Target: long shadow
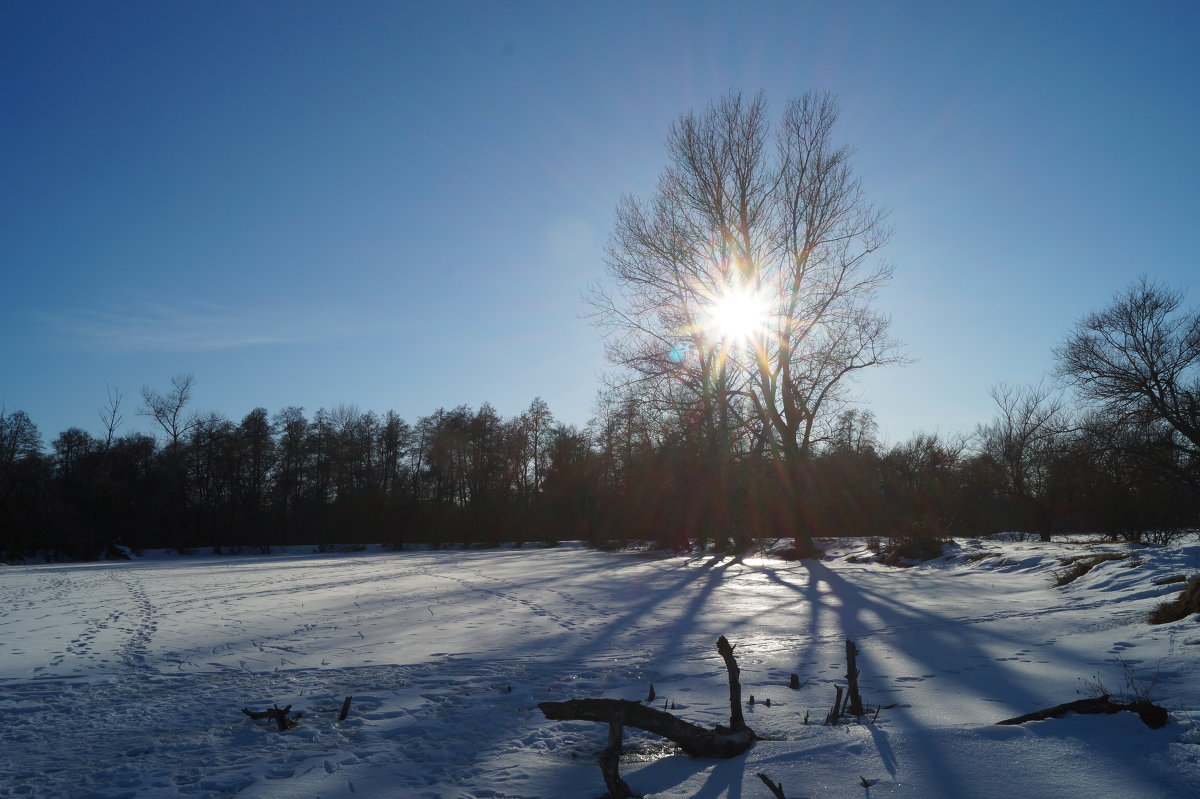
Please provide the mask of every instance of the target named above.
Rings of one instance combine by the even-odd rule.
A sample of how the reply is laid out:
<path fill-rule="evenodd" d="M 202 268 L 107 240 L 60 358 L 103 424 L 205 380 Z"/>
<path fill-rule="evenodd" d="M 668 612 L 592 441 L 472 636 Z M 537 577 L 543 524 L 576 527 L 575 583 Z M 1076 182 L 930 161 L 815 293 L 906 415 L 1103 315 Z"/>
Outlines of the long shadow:
<path fill-rule="evenodd" d="M 684 593 L 696 583 L 703 583 L 694 592 L 683 610 L 672 619 L 665 632 L 661 630 L 646 631 L 644 635 L 656 635 L 652 647 L 657 655 L 674 651 L 685 633 L 690 630 L 700 612 L 714 592 L 724 581 L 725 573 L 732 563 L 726 562 L 708 567 L 690 566 L 686 563 L 671 566 L 656 576 L 664 581 L 653 589 L 646 589 L 637 602 L 623 612 L 612 617 L 602 629 L 593 632 L 589 638 L 564 654 L 562 660 L 572 661 L 591 652 L 602 651 L 623 635 L 627 634 L 656 607 Z M 646 653 L 643 648 L 638 654 Z"/>
<path fill-rule="evenodd" d="M 746 776 L 746 756 L 742 755 L 728 760 L 712 760 L 689 758 L 683 755 L 676 755 L 656 761 L 626 776 L 635 789 L 651 796 L 678 789 L 680 783 L 681 759 L 686 759 L 689 769 L 696 774 L 707 768 L 708 773 L 703 784 L 695 793 L 690 795 L 690 799 L 715 799 L 720 796 L 729 799 L 742 799 L 744 783 Z M 752 789 L 749 797 L 757 796 Z"/>
<path fill-rule="evenodd" d="M 849 581 L 817 560 L 802 561 L 806 579 L 798 584 L 786 580 L 777 569 L 762 567 L 769 579 L 806 597 L 806 622 L 809 633 L 798 656 L 802 663 L 815 662 L 820 644 L 835 645 L 845 636 L 860 643 L 859 669 L 864 676 L 863 685 L 883 686 L 883 681 L 896 678 L 885 671 L 887 665 L 873 656 L 870 644 L 872 638 L 886 635 L 888 648 L 909 660 L 920 671 L 935 674 L 941 685 L 977 696 L 981 694 L 979 681 L 957 672 L 958 661 L 995 662 L 994 656 L 983 648 L 986 643 L 1028 646 L 1032 643 L 973 624 L 967 633 L 967 622 L 906 605 L 900 606 L 895 598 Z M 998 664 L 977 676 L 986 677 L 989 694 L 1029 707 L 1042 706 L 1045 699 L 1027 677 L 1021 679 L 1012 671 Z M 970 786 L 958 784 L 952 776 L 932 765 L 951 754 L 927 751 L 918 756 L 928 764 L 932 779 L 940 783 L 939 795 L 968 795 Z M 868 724 L 883 766 L 895 777 L 899 765 L 885 731 Z"/>
<path fill-rule="evenodd" d="M 888 738 L 888 734 L 873 723 L 867 723 L 866 726 L 871 735 L 884 767 L 894 780 L 897 775 L 897 760 Z"/>

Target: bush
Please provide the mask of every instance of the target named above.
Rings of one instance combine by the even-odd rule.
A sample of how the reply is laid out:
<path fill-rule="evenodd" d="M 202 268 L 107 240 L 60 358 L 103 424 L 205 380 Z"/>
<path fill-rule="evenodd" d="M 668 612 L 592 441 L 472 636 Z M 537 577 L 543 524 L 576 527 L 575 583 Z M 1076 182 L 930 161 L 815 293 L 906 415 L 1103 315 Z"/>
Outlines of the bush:
<path fill-rule="evenodd" d="M 886 552 L 884 562 L 890 565 L 903 565 L 905 561 L 927 561 L 940 557 L 942 553 L 942 547 L 945 541 L 935 538 L 906 536 L 893 539 Z"/>
<path fill-rule="evenodd" d="M 1129 553 L 1108 552 L 1095 555 L 1078 557 L 1067 559 L 1063 564 L 1071 567 L 1058 574 L 1055 583 L 1055 587 L 1061 587 L 1069 584 L 1086 574 L 1093 568 L 1103 562 L 1115 560 L 1122 560 L 1130 557 Z"/>
<path fill-rule="evenodd" d="M 1196 613 L 1200 613 L 1200 574 L 1189 580 L 1181 594 L 1175 600 L 1162 604 L 1150 613 L 1149 624 L 1160 624 L 1174 622 Z"/>
<path fill-rule="evenodd" d="M 941 557 L 943 545 L 950 542 L 949 538 L 943 536 L 948 526 L 938 514 L 926 513 L 916 520 L 910 522 L 906 528 L 892 536 L 882 552 L 885 564 L 894 565 L 903 565 L 907 561 L 926 561 Z"/>

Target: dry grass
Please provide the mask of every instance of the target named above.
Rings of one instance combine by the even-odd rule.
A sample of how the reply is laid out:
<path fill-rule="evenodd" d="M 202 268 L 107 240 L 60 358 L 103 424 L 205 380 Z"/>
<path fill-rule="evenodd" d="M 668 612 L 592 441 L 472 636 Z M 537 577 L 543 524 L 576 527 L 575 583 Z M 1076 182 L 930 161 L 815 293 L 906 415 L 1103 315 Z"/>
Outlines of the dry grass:
<path fill-rule="evenodd" d="M 1161 624 L 1176 621 L 1196 613 L 1200 613 L 1200 574 L 1189 580 L 1177 599 L 1160 605 L 1150 614 L 1149 624 Z"/>
<path fill-rule="evenodd" d="M 1054 585 L 1061 587 L 1069 584 L 1086 574 L 1097 565 L 1107 561 L 1122 560 L 1130 558 L 1130 553 L 1107 552 L 1095 555 L 1086 555 L 1067 559 L 1063 562 L 1070 567 L 1058 575 Z"/>

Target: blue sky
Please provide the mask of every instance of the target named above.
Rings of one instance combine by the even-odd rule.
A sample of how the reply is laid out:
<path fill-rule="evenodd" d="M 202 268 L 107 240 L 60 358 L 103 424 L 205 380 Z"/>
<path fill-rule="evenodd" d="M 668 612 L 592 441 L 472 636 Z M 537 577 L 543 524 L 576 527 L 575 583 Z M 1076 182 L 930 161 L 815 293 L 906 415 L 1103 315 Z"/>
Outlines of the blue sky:
<path fill-rule="evenodd" d="M 879 300 L 916 363 L 878 371 L 860 382 L 861 394 L 892 443 L 919 431 L 965 432 L 992 416 L 991 385 L 1034 382 L 1052 366 L 1050 349 L 1079 317 L 1142 274 L 1200 293 L 1195 242 L 1200 211 L 1200 5 L 1193 2 L 488 3 L 420 2 L 4 2 L 0 23 L 0 405 L 29 413 L 47 441 L 72 424 L 97 432 L 108 383 L 127 393 L 125 431 L 150 428 L 134 415 L 142 385 L 165 389 L 174 374 L 195 375 L 194 407 L 238 419 L 255 407 L 355 405 L 415 419 L 439 407 L 488 402 L 509 417 L 541 395 L 561 421 L 586 423 L 604 366 L 600 333 L 587 324 L 581 294 L 604 273 L 602 250 L 622 193 L 648 194 L 665 164 L 664 137 L 672 119 L 731 90 L 764 91 L 775 108 L 807 90 L 832 90 L 841 105 L 838 138 L 858 149 L 853 163 L 871 200 L 891 210 L 893 282 Z"/>

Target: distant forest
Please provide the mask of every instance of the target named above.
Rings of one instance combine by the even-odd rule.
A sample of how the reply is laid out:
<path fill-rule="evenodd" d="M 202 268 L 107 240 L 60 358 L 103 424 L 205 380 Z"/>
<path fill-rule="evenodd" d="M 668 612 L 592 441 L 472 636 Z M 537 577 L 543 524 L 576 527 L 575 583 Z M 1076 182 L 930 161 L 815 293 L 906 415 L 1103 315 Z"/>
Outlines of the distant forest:
<path fill-rule="evenodd" d="M 1102 532 L 1128 541 L 1161 540 L 1197 523 L 1197 473 L 1181 460 L 1173 429 L 1150 419 L 1141 424 L 1097 412 L 1076 418 L 1045 389 L 996 389 L 997 417 L 968 436 L 921 434 L 887 448 L 881 447 L 871 411 L 847 407 L 831 420 L 803 467 L 801 497 L 750 434 L 732 440 L 727 457 L 714 458 L 712 444 L 687 414 L 608 394 L 585 429 L 560 423 L 540 398 L 515 418 L 504 419 L 489 405 L 440 409 L 411 423 L 391 411 L 381 414 L 344 405 L 306 415 L 300 408 L 254 409 L 239 420 L 189 414 L 190 377 L 180 376 L 166 393 L 144 390 L 140 412 L 157 420 L 162 435 L 116 434 L 122 415 L 120 395 L 110 395 L 106 429 L 99 436 L 73 426 L 45 446 L 37 427 L 22 410 L 0 415 L 0 557 L 12 561 L 47 552 L 80 560 L 102 557 L 118 543 L 133 548 L 264 552 L 284 543 L 335 549 L 370 542 L 474 545 L 576 540 L 609 547 L 635 538 L 682 550 L 696 546 L 743 550 L 760 537 L 797 537 L 796 523 L 812 536 L 883 536 L 915 555 L 948 537 L 1018 530 L 1037 536 L 1069 531 Z"/>

